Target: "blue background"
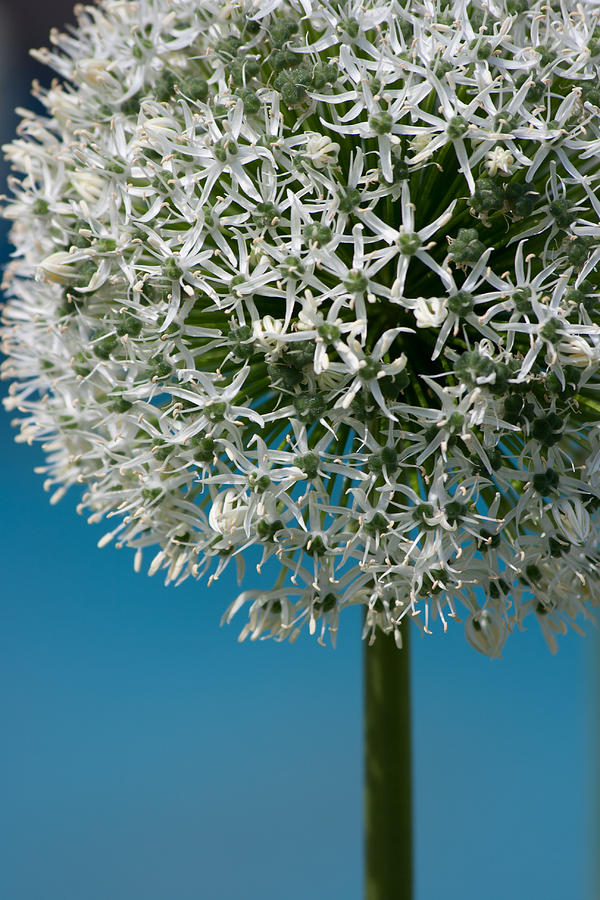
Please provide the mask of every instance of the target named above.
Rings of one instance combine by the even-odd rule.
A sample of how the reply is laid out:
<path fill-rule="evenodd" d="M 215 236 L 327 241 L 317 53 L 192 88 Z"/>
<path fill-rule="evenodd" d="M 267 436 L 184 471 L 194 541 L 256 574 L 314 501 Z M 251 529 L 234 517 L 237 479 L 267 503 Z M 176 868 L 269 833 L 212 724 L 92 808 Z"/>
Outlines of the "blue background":
<path fill-rule="evenodd" d="M 103 528 L 89 526 L 76 514 L 74 496 L 51 508 L 33 467 L 41 462 L 41 451 L 14 444 L 7 414 L 0 421 L 0 505 L 2 593 L 0 604 L 0 898 L 14 900 L 358 900 L 362 896 L 361 793 L 361 653 L 358 616 L 347 616 L 336 651 L 301 638 L 296 645 L 236 643 L 238 624 L 220 629 L 220 615 L 238 588 L 228 576 L 211 589 L 191 581 L 176 589 L 133 572 L 131 552 L 95 548 Z M 558 655 L 552 658 L 535 627 L 510 639 L 501 661 L 491 663 L 467 647 L 459 624 L 447 634 L 421 639 L 415 630 L 413 667 L 416 861 L 416 900 L 482 900 L 591 898 L 594 731 L 592 711 L 594 638 L 562 638 Z M 5 114 L 4 136 L 17 121 Z"/>

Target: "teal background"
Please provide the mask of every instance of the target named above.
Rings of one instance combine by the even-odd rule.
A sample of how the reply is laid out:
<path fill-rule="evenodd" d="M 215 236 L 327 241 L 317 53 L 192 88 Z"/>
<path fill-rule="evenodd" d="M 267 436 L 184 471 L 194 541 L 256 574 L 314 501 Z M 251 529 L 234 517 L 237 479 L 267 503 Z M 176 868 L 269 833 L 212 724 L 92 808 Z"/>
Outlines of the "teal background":
<path fill-rule="evenodd" d="M 8 414 L 0 417 L 0 572 L 0 897 L 12 900 L 357 900 L 361 897 L 361 655 L 359 618 L 347 615 L 336 651 L 303 637 L 294 645 L 236 643 L 238 624 L 220 629 L 219 618 L 238 588 L 228 575 L 211 588 L 190 581 L 176 589 L 133 572 L 131 552 L 94 546 L 104 531 L 76 515 L 74 496 L 51 508 L 33 467 L 41 462 L 40 450 L 13 444 Z M 510 639 L 500 662 L 489 662 L 466 645 L 460 624 L 424 639 L 415 631 L 413 662 L 416 862 L 417 900 L 591 899 L 593 779 L 592 651 L 594 640 L 568 635 L 553 658 L 535 627 Z M 20 99 L 31 73 L 5 80 L 3 140 L 15 127 L 9 108 Z M 247 586 L 259 585 L 259 577 L 250 573 Z"/>

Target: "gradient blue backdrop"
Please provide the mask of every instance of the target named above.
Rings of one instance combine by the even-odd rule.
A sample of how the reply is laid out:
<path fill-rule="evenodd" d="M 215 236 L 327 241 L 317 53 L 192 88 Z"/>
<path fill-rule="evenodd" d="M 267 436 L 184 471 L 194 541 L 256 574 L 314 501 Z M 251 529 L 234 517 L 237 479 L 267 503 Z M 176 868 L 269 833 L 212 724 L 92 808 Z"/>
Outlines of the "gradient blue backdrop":
<path fill-rule="evenodd" d="M 5 900 L 359 900 L 361 896 L 361 654 L 358 616 L 347 615 L 336 651 L 301 638 L 296 645 L 236 643 L 236 626 L 219 629 L 221 613 L 237 589 L 231 576 L 211 588 L 190 582 L 175 590 L 133 572 L 130 552 L 95 548 L 103 528 L 89 526 L 75 512 L 75 497 L 51 508 L 32 467 L 41 463 L 41 451 L 14 444 L 7 414 L 0 419 L 0 560 L 2 573 L 0 611 L 0 896 Z M 510 640 L 501 662 L 491 663 L 466 646 L 459 624 L 445 637 L 415 638 L 413 660 L 416 859 L 417 900 L 575 900 L 594 896 L 588 886 L 591 855 L 591 642 L 570 634 L 552 658 L 535 628 Z M 17 121 L 5 114 L 4 136 Z"/>

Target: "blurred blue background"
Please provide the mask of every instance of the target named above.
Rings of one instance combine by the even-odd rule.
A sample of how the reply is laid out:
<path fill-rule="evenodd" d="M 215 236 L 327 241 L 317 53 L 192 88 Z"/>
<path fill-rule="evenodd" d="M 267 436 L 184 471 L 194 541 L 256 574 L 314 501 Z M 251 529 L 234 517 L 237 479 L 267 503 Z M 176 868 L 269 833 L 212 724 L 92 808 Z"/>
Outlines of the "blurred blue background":
<path fill-rule="evenodd" d="M 0 608 L 0 898 L 11 900 L 359 900 L 362 895 L 362 723 L 360 621 L 348 615 L 336 651 L 304 638 L 294 645 L 236 643 L 238 624 L 220 629 L 220 616 L 238 588 L 228 576 L 211 588 L 190 582 L 176 589 L 133 572 L 130 552 L 95 548 L 103 531 L 76 515 L 74 496 L 51 508 L 32 467 L 41 463 L 41 451 L 14 444 L 7 414 L 0 418 L 0 509 L 2 585 Z M 565 637 L 553 658 L 535 628 L 510 640 L 500 662 L 491 663 L 467 647 L 460 627 L 422 640 L 415 630 L 413 670 L 416 858 L 416 900 L 480 900 L 592 898 L 594 792 L 593 653 L 598 638 Z M 25 44 L 37 42 L 18 20 L 48 29 L 28 0 L 12 10 L 0 4 L 0 33 L 13 52 L 0 72 L 0 130 L 4 141 L 17 124 L 11 108 L 25 100 L 33 69 L 25 67 Z M 47 24 L 64 21 L 66 14 L 58 2 L 44 7 Z"/>

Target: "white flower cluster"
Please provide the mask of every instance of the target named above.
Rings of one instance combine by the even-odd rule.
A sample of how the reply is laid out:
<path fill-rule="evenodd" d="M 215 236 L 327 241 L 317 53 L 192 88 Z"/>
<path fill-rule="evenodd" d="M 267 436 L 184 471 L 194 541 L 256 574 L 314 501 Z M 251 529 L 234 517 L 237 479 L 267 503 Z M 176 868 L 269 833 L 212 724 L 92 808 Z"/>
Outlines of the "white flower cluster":
<path fill-rule="evenodd" d="M 599 598 L 600 414 L 600 25 L 597 3 L 556 0 L 106 0 L 81 10 L 76 30 L 51 36 L 53 48 L 37 53 L 63 80 L 36 92 L 48 115 L 27 113 L 7 153 L 15 171 L 8 210 L 16 253 L 5 275 L 4 376 L 13 380 L 8 406 L 20 412 L 21 438 L 45 442 L 47 483 L 58 500 L 71 485 L 86 485 L 82 506 L 115 524 L 102 540 L 136 548 L 135 566 L 153 546 L 150 575 L 163 568 L 168 582 L 208 573 L 214 581 L 232 559 L 277 557 L 280 575 L 272 589 L 246 590 L 225 615 L 251 604 L 244 635 L 294 638 L 305 624 L 320 637 L 336 634 L 340 610 L 357 603 L 365 605 L 365 636 L 394 632 L 406 615 L 429 633 L 432 622 L 465 615 L 468 642 L 490 656 L 499 655 L 508 634 L 532 613 L 549 643 Z"/>

